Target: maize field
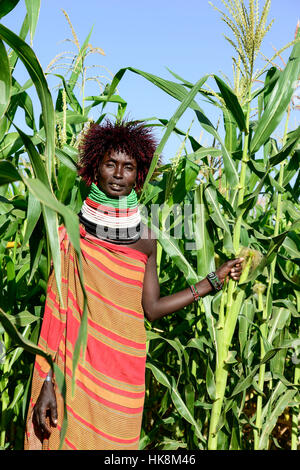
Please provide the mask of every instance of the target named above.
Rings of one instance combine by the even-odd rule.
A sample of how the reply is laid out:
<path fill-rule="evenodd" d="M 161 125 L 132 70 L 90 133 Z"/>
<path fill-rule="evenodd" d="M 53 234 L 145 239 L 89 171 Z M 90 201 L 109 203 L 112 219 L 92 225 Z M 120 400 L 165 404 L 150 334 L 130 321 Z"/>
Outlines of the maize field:
<path fill-rule="evenodd" d="M 256 71 L 255 62 L 265 36 L 272 25 L 267 19 L 271 0 L 264 1 L 259 11 L 258 0 L 241 0 L 223 1 L 224 12 L 214 6 L 232 36 L 226 38 L 234 48 L 233 85 L 217 75 L 204 75 L 195 84 L 173 72 L 169 80 L 132 67 L 119 69 L 97 97 L 77 93 L 77 84 L 83 90 L 86 76 L 85 59 L 92 51 L 89 34 L 77 52 L 67 76 L 56 75 L 60 83 L 55 93 L 50 92 L 46 76 L 27 37 L 33 37 L 38 18 L 40 1 L 26 0 L 24 4 L 24 22 L 19 33 L 0 25 L 0 356 L 0 449 L 22 450 L 25 423 L 35 354 L 46 355 L 37 346 L 42 319 L 48 278 L 52 261 L 58 286 L 60 282 L 60 260 L 58 226 L 64 224 L 80 258 L 78 213 L 88 190 L 76 172 L 77 151 L 80 133 L 91 122 L 90 111 L 99 107 L 99 123 L 105 118 L 108 106 L 113 107 L 117 119 L 124 118 L 128 103 L 118 93 L 117 88 L 124 75 L 137 74 L 179 103 L 176 112 L 169 119 L 149 118 L 148 125 L 161 131 L 162 135 L 140 197 L 140 203 L 145 209 L 145 222 L 155 230 L 158 241 L 157 266 L 162 296 L 173 294 L 200 280 L 228 259 L 239 256 L 244 256 L 243 274 L 238 284 L 230 280 L 221 291 L 151 324 L 145 320 L 147 336 L 146 391 L 140 449 L 191 450 L 299 450 L 300 378 L 300 202 L 300 128 L 291 124 L 290 115 L 297 112 L 297 88 L 300 75 L 300 32 L 296 25 L 289 42 L 268 61 L 263 69 Z M 202 146 L 190 129 L 181 129 L 176 125 L 187 110 L 192 111 L 195 119 L 210 139 L 211 146 Z M 160 157 L 170 136 L 175 134 L 182 140 L 178 153 L 163 165 Z M 86 314 L 85 310 L 78 339 L 73 374 L 86 342 Z M 19 83 L 14 71 L 19 60 L 28 71 L 27 83 Z M 219 126 L 215 125 L 200 105 L 204 99 L 219 116 Z M 289 50 L 289 59 L 283 68 L 276 66 L 275 60 L 285 48 Z M 18 2 L 2 0 L 0 17 L 11 12 Z M 22 109 L 29 132 L 16 125 L 16 115 Z M 33 88 L 37 94 L 41 109 L 40 115 L 36 115 L 31 96 Z M 63 394 L 64 378 L 58 374 L 56 380 Z M 153 207 L 159 208 L 154 218 Z"/>

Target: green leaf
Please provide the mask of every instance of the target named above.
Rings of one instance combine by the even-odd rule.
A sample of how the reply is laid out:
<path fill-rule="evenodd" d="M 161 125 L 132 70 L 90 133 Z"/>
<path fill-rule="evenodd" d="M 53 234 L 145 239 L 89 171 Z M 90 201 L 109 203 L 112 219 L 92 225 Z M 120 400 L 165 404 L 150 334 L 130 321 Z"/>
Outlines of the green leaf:
<path fill-rule="evenodd" d="M 295 147 L 299 141 L 300 137 L 300 126 L 299 128 L 292 133 L 291 133 L 290 137 L 287 142 L 284 146 L 280 151 L 279 153 L 273 156 L 269 159 L 269 163 L 271 167 L 276 165 L 287 158 L 292 152 Z"/>
<path fill-rule="evenodd" d="M 1 120 L 8 107 L 10 98 L 11 90 L 11 78 L 9 62 L 6 50 L 4 44 L 0 39 L 0 61 L 1 65 L 0 70 L 0 120 Z"/>
<path fill-rule="evenodd" d="M 148 360 L 146 364 L 146 368 L 150 369 L 157 381 L 166 387 L 170 390 L 171 389 L 171 385 L 168 378 L 167 377 L 160 369 Z"/>
<path fill-rule="evenodd" d="M 199 121 L 203 128 L 217 139 L 221 146 L 225 170 L 226 176 L 228 181 L 231 186 L 236 187 L 240 181 L 233 161 L 230 155 L 218 133 L 210 121 L 205 115 L 200 107 L 194 100 L 194 92 L 196 87 L 198 92 L 202 91 L 201 87 L 207 79 L 207 75 L 203 80 L 203 82 L 199 80 L 198 84 L 194 85 L 189 93 L 183 86 L 177 83 L 166 80 L 156 76 L 131 67 L 127 67 L 119 70 L 112 80 L 108 95 L 110 97 L 114 92 L 127 69 L 142 76 L 160 88 L 171 96 L 178 100 L 186 103 L 185 108 L 189 107 L 194 110 Z M 153 161 L 148 174 L 150 178 L 157 162 L 158 156 L 164 146 L 165 142 L 162 144 L 163 140 L 161 141 L 162 147 L 157 150 L 156 154 L 157 158 Z M 171 133 L 174 129 L 176 127 L 169 122 L 169 129 Z M 167 139 L 169 135 L 162 137 Z"/>
<path fill-rule="evenodd" d="M 203 192 L 204 190 L 203 185 L 199 185 L 195 191 L 194 196 L 194 207 L 195 211 L 194 218 L 194 228 L 197 256 L 197 272 L 201 279 L 205 278 L 208 273 L 215 270 L 213 237 L 208 228 L 207 224 L 209 220 L 209 216 L 203 198 Z"/>
<path fill-rule="evenodd" d="M 208 185 L 205 189 L 204 194 L 205 198 L 211 209 L 210 216 L 218 227 L 219 227 L 223 230 L 224 242 L 224 246 L 227 251 L 231 253 L 234 253 L 232 238 L 230 230 L 228 223 L 226 219 L 222 214 L 220 209 L 216 190 L 214 186 Z"/>
<path fill-rule="evenodd" d="M 110 102 L 115 103 L 126 105 L 127 103 L 124 99 L 119 96 L 120 95 L 105 95 L 93 96 L 89 96 L 85 98 L 85 101 L 94 101 L 95 104 Z"/>
<path fill-rule="evenodd" d="M 40 155 L 33 144 L 31 138 L 22 131 L 14 123 L 14 125 L 18 132 L 23 142 L 24 146 L 25 146 L 33 168 L 35 176 L 40 180 L 50 189 L 51 187 L 49 179 L 42 159 Z"/>
<path fill-rule="evenodd" d="M 0 18 L 1 18 L 7 15 L 8 13 L 14 9 L 19 2 L 19 0 L 1 0 L 0 5 Z"/>
<path fill-rule="evenodd" d="M 169 121 L 164 134 L 155 152 L 147 175 L 143 188 L 140 199 L 142 200 L 144 192 L 145 187 L 149 181 L 155 169 L 158 160 L 167 141 L 174 129 L 178 121 L 183 114 L 190 105 L 194 99 L 200 88 L 205 82 L 209 76 L 205 76 L 198 81 L 187 95 L 186 95 L 174 114 Z"/>
<path fill-rule="evenodd" d="M 71 88 L 70 88 L 65 79 L 62 75 L 58 74 L 52 74 L 55 76 L 61 79 L 63 83 L 64 89 L 65 89 L 67 98 L 67 102 L 72 106 L 73 110 L 77 112 L 78 114 L 82 114 L 82 108 Z M 87 100 L 87 98 L 84 99 Z"/>
<path fill-rule="evenodd" d="M 224 141 L 226 149 L 230 152 L 232 152 L 236 151 L 237 145 L 237 127 L 236 122 L 227 108 L 223 107 L 222 108 L 223 118 L 224 122 L 225 134 L 225 141 Z"/>
<path fill-rule="evenodd" d="M 40 320 L 40 318 L 32 314 L 29 311 L 25 310 L 23 311 L 18 313 L 14 315 L 7 315 L 13 325 L 21 327 L 28 325 L 32 323 Z"/>
<path fill-rule="evenodd" d="M 269 328 L 268 341 L 271 345 L 278 332 L 278 331 L 283 329 L 290 318 L 291 314 L 289 310 L 287 308 L 279 307 L 281 308 L 275 307 L 273 307 L 272 312 L 272 317 L 269 323 Z"/>
<path fill-rule="evenodd" d="M 299 77 L 300 69 L 300 41 L 295 44 L 293 48 L 287 64 L 276 83 L 269 98 L 267 106 L 262 116 L 259 120 L 253 137 L 252 138 L 250 146 L 250 151 L 252 154 L 257 152 L 260 147 L 264 145 L 278 125 L 281 121 L 284 114 L 289 104 L 295 89 L 295 84 Z"/>
<path fill-rule="evenodd" d="M 3 160 L 1 161 L 0 162 L 0 186 L 9 183 L 22 180 L 21 176 L 20 175 L 12 163 L 8 161 Z"/>
<path fill-rule="evenodd" d="M 199 280 L 197 274 L 180 249 L 177 240 L 164 232 L 154 225 L 150 227 L 155 234 L 159 242 L 175 264 L 181 270 L 184 275 L 186 280 L 188 284 L 193 284 Z"/>
<path fill-rule="evenodd" d="M 215 75 L 213 75 L 219 88 L 222 98 L 223 98 L 228 109 L 232 114 L 241 132 L 246 132 L 247 130 L 246 122 L 245 118 L 244 113 L 240 105 L 237 97 L 233 91 L 229 87 L 225 82 Z"/>
<path fill-rule="evenodd" d="M 16 387 L 15 386 L 14 394 L 13 398 L 10 404 L 9 405 L 8 409 L 13 409 L 13 408 L 20 399 L 22 396 L 24 392 L 24 387 L 23 383 L 18 383 Z"/>
<path fill-rule="evenodd" d="M 0 319 L 1 323 L 5 330 L 9 335 L 12 340 L 19 346 L 23 347 L 27 351 L 35 355 L 40 355 L 44 357 L 48 362 L 51 367 L 52 363 L 52 359 L 50 355 L 46 353 L 40 348 L 33 343 L 26 339 L 19 333 L 14 325 L 11 320 L 9 315 L 7 315 L 0 307 Z"/>
<path fill-rule="evenodd" d="M 289 406 L 297 392 L 297 390 L 286 390 L 277 401 L 275 406 L 271 413 L 268 415 L 266 420 L 263 426 L 259 441 L 259 445 L 258 450 L 264 450 L 268 448 L 268 440 L 271 433 L 276 424 L 278 418 L 283 412 Z"/>
<path fill-rule="evenodd" d="M 212 401 L 215 401 L 216 399 L 216 385 L 214 375 L 209 363 L 210 362 L 207 362 L 206 371 L 206 388 L 209 396 Z"/>
<path fill-rule="evenodd" d="M 62 396 L 64 400 L 64 415 L 63 424 L 61 432 L 60 448 L 62 444 L 66 433 L 67 425 L 67 414 L 65 398 L 66 398 L 66 387 L 65 378 L 62 372 L 59 368 L 53 361 L 50 355 L 46 353 L 40 348 L 20 334 L 10 320 L 7 314 L 0 308 L 0 320 L 3 327 L 10 337 L 16 344 L 32 354 L 36 355 L 40 355 L 46 359 L 49 364 L 49 366 L 53 368 L 57 385 Z"/>
<path fill-rule="evenodd" d="M 72 92 L 77 82 L 79 75 L 83 72 L 82 70 L 82 66 L 84 59 L 85 55 L 86 55 L 89 42 L 93 27 L 92 27 L 81 48 L 76 59 L 75 65 L 72 68 L 72 73 L 70 78 L 68 82 L 68 86 Z"/>
<path fill-rule="evenodd" d="M 177 410 L 182 417 L 187 421 L 194 426 L 196 435 L 202 442 L 206 442 L 203 436 L 202 436 L 200 428 L 198 424 L 189 410 L 181 396 L 176 386 L 175 380 L 172 376 L 170 377 L 171 381 L 171 397 L 174 404 Z"/>
<path fill-rule="evenodd" d="M 39 15 L 40 7 L 40 0 L 25 0 L 29 22 L 30 35 L 31 41 L 31 46 L 32 44 Z"/>
<path fill-rule="evenodd" d="M 66 123 L 72 125 L 80 124 L 88 121 L 88 117 L 75 111 L 67 110 L 66 113 L 62 112 L 56 112 L 56 121 L 62 125 L 63 125 L 64 118 L 66 118 Z"/>
<path fill-rule="evenodd" d="M 0 155 L 1 159 L 6 159 L 11 155 L 17 152 L 23 145 L 23 143 L 17 132 L 13 132 L 5 135 L 1 143 L 0 150 Z"/>
<path fill-rule="evenodd" d="M 55 119 L 54 108 L 50 91 L 41 66 L 32 49 L 19 37 L 14 33 L 1 24 L 0 27 L 0 38 L 4 39 L 11 48 L 15 50 L 26 68 L 36 88 L 37 93 L 41 103 L 42 111 L 42 117 L 45 129 L 46 139 L 45 148 L 46 166 L 49 179 L 51 180 L 52 167 L 55 149 Z"/>
<path fill-rule="evenodd" d="M 55 148 L 55 153 L 59 161 L 62 163 L 71 170 L 77 174 L 77 170 L 76 163 L 74 160 L 74 156 L 73 152 L 68 149 L 65 145 L 63 149 Z"/>
<path fill-rule="evenodd" d="M 23 241 L 23 248 L 27 244 L 36 225 L 38 221 L 41 214 L 41 205 L 39 201 L 35 198 L 31 192 L 29 192 L 28 197 L 28 201 L 27 218 L 26 229 Z"/>
<path fill-rule="evenodd" d="M 26 38 L 29 30 L 29 26 L 28 15 L 26 14 L 19 33 L 19 37 L 23 40 L 25 41 Z M 13 49 L 10 54 L 9 59 L 11 70 L 11 75 L 13 75 L 14 70 L 18 60 L 18 54 Z M 31 79 L 25 83 L 31 82 L 32 85 L 32 83 Z M 26 89 L 25 86 L 24 84 L 24 89 Z"/>

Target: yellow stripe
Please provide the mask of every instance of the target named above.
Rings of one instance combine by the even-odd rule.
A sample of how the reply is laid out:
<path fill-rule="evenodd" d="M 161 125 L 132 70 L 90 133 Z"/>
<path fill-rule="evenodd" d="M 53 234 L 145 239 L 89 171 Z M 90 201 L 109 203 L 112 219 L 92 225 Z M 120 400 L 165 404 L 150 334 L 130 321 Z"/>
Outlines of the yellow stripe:
<path fill-rule="evenodd" d="M 93 392 L 100 397 L 118 405 L 119 405 L 134 409 L 137 408 L 142 407 L 144 403 L 144 397 L 134 398 L 127 397 L 111 391 L 104 388 L 98 384 L 96 384 L 79 370 L 76 370 L 76 379 L 80 380 L 89 390 Z M 67 366 L 71 371 L 73 366 L 72 361 L 67 354 L 66 361 Z M 84 393 L 88 393 L 86 392 L 83 390 Z"/>
<path fill-rule="evenodd" d="M 120 265 L 107 258 L 106 256 L 102 254 L 88 246 L 85 245 L 81 248 L 85 251 L 91 256 L 103 264 L 109 269 L 115 273 L 119 275 L 123 276 L 129 279 L 137 280 L 142 282 L 144 276 L 144 272 L 141 272 L 130 269 Z"/>

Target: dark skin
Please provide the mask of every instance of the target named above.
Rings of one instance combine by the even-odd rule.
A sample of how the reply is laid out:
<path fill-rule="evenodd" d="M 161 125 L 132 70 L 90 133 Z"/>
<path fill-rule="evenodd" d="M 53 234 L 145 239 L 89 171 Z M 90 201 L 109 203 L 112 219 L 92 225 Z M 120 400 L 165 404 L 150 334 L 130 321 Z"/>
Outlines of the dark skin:
<path fill-rule="evenodd" d="M 148 255 L 148 259 L 145 270 L 142 297 L 142 304 L 145 315 L 149 321 L 153 321 L 175 312 L 194 302 L 194 297 L 189 287 L 172 295 L 160 297 L 160 288 L 157 273 L 156 255 L 157 251 L 157 241 L 150 228 L 143 225 L 142 237 L 138 241 L 127 246 Z M 109 197 L 116 198 L 129 195 L 135 184 L 137 176 L 137 164 L 136 159 L 122 152 L 113 151 L 105 155 L 100 163 L 98 175 L 96 176 L 97 184 Z M 33 413 L 33 420 L 36 426 L 36 430 L 44 437 L 49 437 L 51 429 L 46 422 L 46 415 L 50 415 L 51 425 L 55 426 L 57 422 L 57 412 L 55 392 L 53 382 L 44 382 Z M 228 278 L 238 282 L 241 274 L 243 258 L 238 258 L 226 262 L 215 272 L 222 283 Z M 214 290 L 206 278 L 195 285 L 201 297 L 206 296 Z M 52 370 L 48 373 L 52 377 Z"/>

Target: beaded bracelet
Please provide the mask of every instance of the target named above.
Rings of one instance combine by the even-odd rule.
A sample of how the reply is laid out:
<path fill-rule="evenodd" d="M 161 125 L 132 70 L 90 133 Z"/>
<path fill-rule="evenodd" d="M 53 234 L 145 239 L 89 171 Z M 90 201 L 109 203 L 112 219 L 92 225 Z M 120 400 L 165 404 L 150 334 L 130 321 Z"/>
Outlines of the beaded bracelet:
<path fill-rule="evenodd" d="M 192 292 L 194 299 L 194 301 L 198 301 L 200 297 L 200 295 L 196 287 L 196 285 L 191 285 L 189 286 Z"/>
<path fill-rule="evenodd" d="M 216 292 L 222 290 L 223 286 L 221 281 L 219 279 L 215 272 L 210 272 L 206 277 L 207 279 L 210 283 Z"/>

